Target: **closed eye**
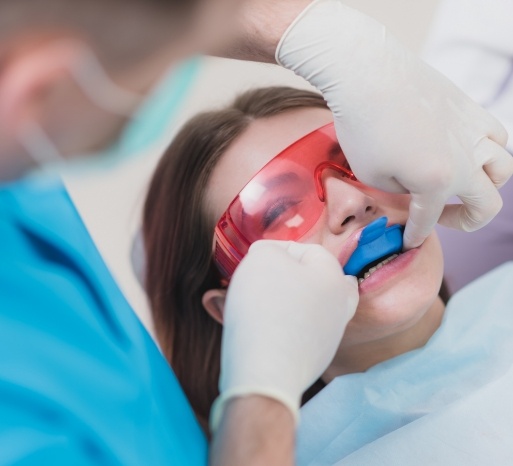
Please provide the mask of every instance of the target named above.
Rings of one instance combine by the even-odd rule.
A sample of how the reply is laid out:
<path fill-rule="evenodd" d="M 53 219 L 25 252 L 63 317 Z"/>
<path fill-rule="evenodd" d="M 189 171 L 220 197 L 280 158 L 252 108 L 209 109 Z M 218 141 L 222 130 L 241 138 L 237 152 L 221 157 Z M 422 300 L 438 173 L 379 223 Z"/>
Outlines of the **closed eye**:
<path fill-rule="evenodd" d="M 271 227 L 275 221 L 281 217 L 291 209 L 297 205 L 302 201 L 298 199 L 281 198 L 277 200 L 267 208 L 261 220 L 261 225 L 264 231 Z"/>

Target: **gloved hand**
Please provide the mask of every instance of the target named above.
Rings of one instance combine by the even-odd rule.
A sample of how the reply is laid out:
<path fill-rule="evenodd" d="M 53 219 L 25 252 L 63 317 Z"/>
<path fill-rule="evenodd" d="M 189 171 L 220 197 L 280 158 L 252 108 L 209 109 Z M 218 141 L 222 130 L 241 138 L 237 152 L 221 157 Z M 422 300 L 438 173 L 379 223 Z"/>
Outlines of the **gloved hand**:
<path fill-rule="evenodd" d="M 412 194 L 409 217 L 405 230 L 404 241 L 406 249 L 419 246 L 429 234 L 437 221 L 443 225 L 468 231 L 476 230 L 488 223 L 500 210 L 502 201 L 497 189 L 513 175 L 513 159 L 503 148 L 507 141 L 507 133 L 498 121 L 469 98 L 446 78 L 422 61 L 390 35 L 381 24 L 336 0 L 318 0 L 305 9 L 283 35 L 276 52 L 276 61 L 306 79 L 321 91 L 334 115 L 337 136 L 355 174 L 362 182 L 381 189 L 394 192 L 408 192 Z M 464 205 L 444 205 L 454 195 L 459 196 Z"/>
<path fill-rule="evenodd" d="M 233 397 L 255 394 L 267 396 L 279 400 L 288 407 L 297 418 L 302 393 L 319 378 L 332 360 L 339 345 L 348 322 L 353 317 L 358 301 L 358 291 L 356 278 L 344 275 L 341 266 L 333 255 L 319 245 L 263 240 L 253 244 L 233 275 L 226 298 L 223 319 L 224 323 L 221 360 L 220 394 L 212 409 L 210 421 L 213 431 L 217 428 L 226 402 Z"/>

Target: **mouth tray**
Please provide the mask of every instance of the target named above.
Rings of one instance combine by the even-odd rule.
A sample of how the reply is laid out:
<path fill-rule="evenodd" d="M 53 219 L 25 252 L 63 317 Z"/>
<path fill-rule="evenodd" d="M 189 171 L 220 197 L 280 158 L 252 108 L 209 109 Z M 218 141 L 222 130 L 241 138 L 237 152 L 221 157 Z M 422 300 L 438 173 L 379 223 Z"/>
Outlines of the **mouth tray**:
<path fill-rule="evenodd" d="M 357 276 L 365 269 L 393 254 L 397 254 L 401 253 L 403 245 L 403 226 L 397 224 L 387 227 L 388 217 L 380 217 L 368 225 L 362 230 L 357 247 L 346 264 L 343 269 L 345 274 Z"/>

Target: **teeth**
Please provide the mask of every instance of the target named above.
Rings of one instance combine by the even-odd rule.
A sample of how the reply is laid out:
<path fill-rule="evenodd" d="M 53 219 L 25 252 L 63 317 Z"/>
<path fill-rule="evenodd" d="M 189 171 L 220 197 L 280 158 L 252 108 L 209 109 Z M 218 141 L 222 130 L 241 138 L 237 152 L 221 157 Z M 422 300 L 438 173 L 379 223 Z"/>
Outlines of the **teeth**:
<path fill-rule="evenodd" d="M 359 278 L 358 280 L 358 284 L 360 284 L 374 272 L 382 267 L 396 258 L 400 254 L 393 254 L 393 255 L 382 261 L 375 266 L 370 269 L 369 270 L 369 271 L 365 273 L 363 278 Z"/>

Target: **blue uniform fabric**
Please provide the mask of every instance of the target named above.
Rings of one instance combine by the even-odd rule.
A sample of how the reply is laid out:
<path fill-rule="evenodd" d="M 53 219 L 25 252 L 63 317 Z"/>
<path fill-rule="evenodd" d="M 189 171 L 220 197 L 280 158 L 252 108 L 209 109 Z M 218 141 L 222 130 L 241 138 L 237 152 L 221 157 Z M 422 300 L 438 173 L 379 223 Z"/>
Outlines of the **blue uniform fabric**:
<path fill-rule="evenodd" d="M 513 379 L 513 262 L 509 262 L 483 276 L 454 295 L 448 303 L 441 325 L 424 347 L 406 353 L 376 365 L 365 372 L 339 376 L 302 408 L 297 445 L 297 465 L 333 465 L 346 457 L 349 464 L 385 464 L 369 445 L 381 438 L 379 452 L 394 450 L 393 443 L 386 449 L 387 436 L 397 443 L 408 442 L 413 445 L 405 427 L 416 421 L 422 425 L 423 438 L 435 437 L 445 431 L 443 420 L 451 419 L 453 433 L 458 430 L 453 426 L 462 425 L 449 415 L 458 411 L 458 405 L 481 394 L 503 393 L 505 391 L 492 389 L 496 381 Z M 500 412 L 501 407 L 505 413 L 513 412 L 511 397 L 494 398 L 480 400 L 481 406 Z M 485 425 L 475 424 L 473 428 L 485 437 L 487 433 L 498 436 Z M 349 458 L 363 458 L 352 454 L 365 448 L 368 453 L 363 462 L 350 462 Z M 411 463 L 398 461 L 394 464 L 437 464 L 422 461 Z M 453 460 L 444 464 L 456 464 Z"/>
<path fill-rule="evenodd" d="M 20 182 L 0 190 L 0 465 L 138 465 L 205 465 L 207 461 L 207 442 L 171 369 L 123 296 L 101 258 L 60 180 Z"/>

